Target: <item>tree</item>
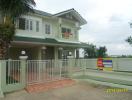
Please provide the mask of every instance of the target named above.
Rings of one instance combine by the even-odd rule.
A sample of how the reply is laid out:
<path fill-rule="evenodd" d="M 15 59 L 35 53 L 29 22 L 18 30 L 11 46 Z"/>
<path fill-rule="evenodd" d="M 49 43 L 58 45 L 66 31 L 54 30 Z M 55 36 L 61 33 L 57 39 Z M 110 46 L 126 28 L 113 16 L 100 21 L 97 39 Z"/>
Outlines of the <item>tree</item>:
<path fill-rule="evenodd" d="M 17 18 L 22 17 L 20 16 L 29 12 L 33 12 L 33 7 L 36 5 L 34 0 L 0 0 L 0 13 L 1 17 L 0 30 L 0 59 L 6 59 L 7 51 L 9 47 L 10 43 L 12 40 L 15 34 L 15 22 Z"/>
<path fill-rule="evenodd" d="M 97 51 L 97 57 L 103 57 L 101 58 L 106 57 L 107 54 L 106 53 L 107 50 L 105 46 L 103 47 L 99 47 L 99 49 Z"/>
<path fill-rule="evenodd" d="M 130 36 L 126 39 L 126 43 L 127 41 L 131 46 L 132 44 L 132 37 Z"/>
<path fill-rule="evenodd" d="M 89 44 L 89 47 L 84 49 L 84 58 L 96 58 L 97 57 L 96 54 L 96 46 L 92 44 Z"/>

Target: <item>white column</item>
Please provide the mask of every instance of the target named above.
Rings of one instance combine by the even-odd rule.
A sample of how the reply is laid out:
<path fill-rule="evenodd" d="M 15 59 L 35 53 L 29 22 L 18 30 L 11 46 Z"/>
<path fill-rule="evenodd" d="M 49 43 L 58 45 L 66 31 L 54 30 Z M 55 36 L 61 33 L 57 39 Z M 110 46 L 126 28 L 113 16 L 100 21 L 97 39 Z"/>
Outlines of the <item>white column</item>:
<path fill-rule="evenodd" d="M 21 61 L 20 65 L 21 64 L 20 66 L 21 70 L 22 83 L 23 88 L 27 87 L 26 86 L 26 82 L 27 84 L 26 79 L 26 61 L 28 57 L 29 56 L 19 56 L 19 58 Z"/>
<path fill-rule="evenodd" d="M 54 47 L 54 50 L 55 60 L 58 60 L 58 47 Z"/>
<path fill-rule="evenodd" d="M 0 98 L 4 98 L 4 96 L 2 88 L 3 81 L 4 81 L 4 86 L 6 83 L 6 79 L 3 80 L 2 76 L 3 76 L 2 73 L 4 71 L 2 67 L 5 67 L 6 69 L 6 63 L 5 66 L 3 65 L 2 64 L 3 61 L 0 61 Z M 5 75 L 4 78 L 6 78 L 6 74 L 3 75 Z M 6 70 L 5 71 L 6 73 Z"/>

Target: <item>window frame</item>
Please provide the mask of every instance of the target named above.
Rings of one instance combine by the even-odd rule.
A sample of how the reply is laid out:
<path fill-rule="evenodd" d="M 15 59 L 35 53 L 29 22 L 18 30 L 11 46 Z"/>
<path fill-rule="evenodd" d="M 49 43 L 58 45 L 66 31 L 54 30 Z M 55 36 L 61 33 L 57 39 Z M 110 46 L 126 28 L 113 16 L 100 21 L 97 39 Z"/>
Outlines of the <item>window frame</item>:
<path fill-rule="evenodd" d="M 47 35 L 51 35 L 52 33 L 52 25 L 49 23 L 45 23 L 44 26 L 45 24 L 44 28 L 45 26 L 45 34 Z M 48 26 L 48 27 L 47 28 L 47 26 Z M 48 31 L 47 32 L 47 30 L 48 30 Z"/>
<path fill-rule="evenodd" d="M 18 21 L 19 22 L 18 25 L 18 29 L 23 30 L 27 30 L 25 29 L 26 25 L 26 18 L 19 18 Z M 25 24 L 24 25 L 24 26 L 21 25 Z M 23 22 L 22 23 L 22 21 L 23 21 Z"/>
<path fill-rule="evenodd" d="M 40 30 L 40 23 L 37 19 L 36 21 L 36 32 L 39 32 Z"/>
<path fill-rule="evenodd" d="M 29 30 L 32 31 L 33 31 L 33 27 L 34 23 L 33 25 L 33 20 L 30 20 L 29 18 Z"/>

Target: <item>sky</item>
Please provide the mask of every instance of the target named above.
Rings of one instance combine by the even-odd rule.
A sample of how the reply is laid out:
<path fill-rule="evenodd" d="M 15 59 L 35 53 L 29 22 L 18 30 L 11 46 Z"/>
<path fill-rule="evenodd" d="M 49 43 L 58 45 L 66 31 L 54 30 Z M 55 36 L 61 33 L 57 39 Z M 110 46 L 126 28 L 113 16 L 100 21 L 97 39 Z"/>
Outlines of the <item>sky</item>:
<path fill-rule="evenodd" d="M 82 16 L 82 17 L 86 19 L 88 23 L 82 27 L 79 34 L 80 38 L 78 39 L 83 42 L 92 43 L 96 45 L 97 47 L 102 46 L 106 46 L 107 50 L 107 53 L 110 55 L 132 55 L 132 46 L 129 45 L 125 40 L 128 36 L 132 35 L 132 27 L 131 29 L 129 23 L 132 22 L 132 0 L 35 0 L 37 5 L 36 8 L 36 9 L 40 10 L 54 14 L 65 10 L 73 8 L 79 12 Z"/>

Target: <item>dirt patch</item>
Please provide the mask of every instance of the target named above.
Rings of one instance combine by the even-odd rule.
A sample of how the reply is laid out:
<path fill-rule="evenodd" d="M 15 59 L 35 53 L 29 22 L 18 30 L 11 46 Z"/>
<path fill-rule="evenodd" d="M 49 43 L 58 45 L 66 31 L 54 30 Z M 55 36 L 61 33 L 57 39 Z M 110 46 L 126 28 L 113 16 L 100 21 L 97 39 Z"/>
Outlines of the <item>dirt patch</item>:
<path fill-rule="evenodd" d="M 66 86 L 70 86 L 76 83 L 74 82 L 76 81 L 69 79 L 63 79 L 65 80 L 60 80 L 56 81 L 43 83 L 39 84 L 28 85 L 26 89 L 27 92 L 31 93 L 36 92 L 40 92 L 49 90 L 57 88 L 61 88 Z"/>

